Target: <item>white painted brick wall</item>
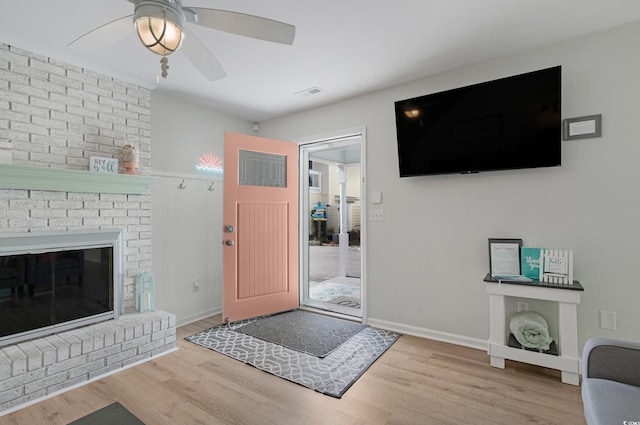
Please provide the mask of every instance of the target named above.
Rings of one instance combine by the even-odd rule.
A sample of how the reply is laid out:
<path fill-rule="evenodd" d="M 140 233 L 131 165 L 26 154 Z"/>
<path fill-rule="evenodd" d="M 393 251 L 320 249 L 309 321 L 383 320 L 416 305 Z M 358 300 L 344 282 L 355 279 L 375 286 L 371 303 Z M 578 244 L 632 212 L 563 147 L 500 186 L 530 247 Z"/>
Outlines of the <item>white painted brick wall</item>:
<path fill-rule="evenodd" d="M 0 90 L 0 145 L 11 150 L 14 164 L 21 165 L 88 170 L 90 156 L 102 156 L 118 158 L 122 163 L 121 151 L 124 144 L 133 143 L 138 144 L 141 158 L 140 172 L 147 175 L 150 171 L 150 107 L 151 95 L 149 90 L 84 69 L 0 43 Z M 33 191 L 0 190 L 0 232 L 62 231 L 81 228 L 92 229 L 123 227 L 126 244 L 124 303 L 125 312 L 130 313 L 135 310 L 135 277 L 141 272 L 151 270 L 151 224 L 150 195 L 122 195 Z"/>
<path fill-rule="evenodd" d="M 165 313 L 135 314 L 135 278 L 141 271 L 151 271 L 151 210 L 150 195 L 124 195 L 16 190 L 0 190 L 0 232 L 16 232 L 62 231 L 77 229 L 123 228 L 125 244 L 124 315 L 118 319 L 6 347 L 0 349 L 0 412 L 100 376 L 166 351 L 175 347 L 175 316 Z M 88 170 L 90 156 L 115 157 L 122 163 L 122 147 L 129 142 L 139 146 L 141 174 L 149 174 L 151 167 L 151 94 L 148 89 L 125 83 L 95 72 L 0 43 L 0 147 L 10 149 L 15 165 Z"/>

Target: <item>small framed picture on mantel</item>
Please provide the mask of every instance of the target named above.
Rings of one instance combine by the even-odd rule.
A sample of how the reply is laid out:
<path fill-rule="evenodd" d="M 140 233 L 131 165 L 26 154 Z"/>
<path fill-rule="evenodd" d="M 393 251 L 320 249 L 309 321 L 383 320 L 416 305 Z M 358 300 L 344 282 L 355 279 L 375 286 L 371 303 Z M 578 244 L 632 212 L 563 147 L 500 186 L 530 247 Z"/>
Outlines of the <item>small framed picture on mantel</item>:
<path fill-rule="evenodd" d="M 490 274 L 493 276 L 519 276 L 521 272 L 520 249 L 522 245 L 522 239 L 501 239 L 491 238 L 488 240 L 489 246 L 489 252 Z"/>

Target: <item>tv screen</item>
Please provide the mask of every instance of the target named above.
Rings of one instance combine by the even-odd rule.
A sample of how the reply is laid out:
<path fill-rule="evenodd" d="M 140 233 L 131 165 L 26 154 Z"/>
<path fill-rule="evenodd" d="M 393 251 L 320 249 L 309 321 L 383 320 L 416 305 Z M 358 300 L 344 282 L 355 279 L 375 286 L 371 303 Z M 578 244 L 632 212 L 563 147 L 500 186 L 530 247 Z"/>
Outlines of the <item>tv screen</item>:
<path fill-rule="evenodd" d="M 561 66 L 551 68 L 395 102 L 396 127 L 400 173 L 401 177 L 455 173 L 471 173 L 483 171 L 560 166 L 561 162 Z"/>

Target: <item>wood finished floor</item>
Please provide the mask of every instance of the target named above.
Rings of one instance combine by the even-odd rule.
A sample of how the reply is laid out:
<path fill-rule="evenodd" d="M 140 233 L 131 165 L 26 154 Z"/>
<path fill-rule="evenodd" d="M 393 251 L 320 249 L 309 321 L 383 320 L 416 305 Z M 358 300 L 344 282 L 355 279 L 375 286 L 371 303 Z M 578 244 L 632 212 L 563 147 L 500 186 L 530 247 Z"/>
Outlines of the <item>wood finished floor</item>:
<path fill-rule="evenodd" d="M 579 387 L 562 384 L 556 372 L 507 360 L 507 367 L 503 370 L 490 367 L 487 352 L 409 336 L 402 337 L 339 399 L 326 396 L 281 379 L 205 348 L 186 342 L 183 338 L 219 323 L 220 317 L 216 316 L 179 328 L 177 332 L 179 350 L 175 352 L 1 417 L 0 424 L 66 424 L 112 403 L 118 401 L 148 425 L 163 424 L 214 424 L 315 425 L 460 424 L 489 425 L 540 424 L 585 425 Z"/>

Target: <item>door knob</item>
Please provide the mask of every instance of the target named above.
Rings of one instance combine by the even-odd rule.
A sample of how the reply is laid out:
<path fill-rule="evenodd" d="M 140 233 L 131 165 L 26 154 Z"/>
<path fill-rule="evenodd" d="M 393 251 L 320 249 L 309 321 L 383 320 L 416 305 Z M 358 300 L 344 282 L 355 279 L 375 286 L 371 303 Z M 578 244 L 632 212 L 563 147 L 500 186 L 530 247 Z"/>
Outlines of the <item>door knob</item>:
<path fill-rule="evenodd" d="M 229 239 L 225 241 L 225 244 L 228 246 L 232 246 L 234 245 L 234 241 L 230 239 Z"/>

